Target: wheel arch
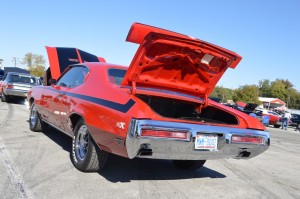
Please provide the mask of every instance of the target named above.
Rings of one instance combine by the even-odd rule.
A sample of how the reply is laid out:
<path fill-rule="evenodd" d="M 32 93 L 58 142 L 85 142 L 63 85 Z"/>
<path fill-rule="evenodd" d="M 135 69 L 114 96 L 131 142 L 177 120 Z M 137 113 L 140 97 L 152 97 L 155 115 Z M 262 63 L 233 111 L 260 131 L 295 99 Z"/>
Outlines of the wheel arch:
<path fill-rule="evenodd" d="M 34 102 L 34 98 L 32 97 L 28 100 L 29 103 L 29 107 L 31 107 Z"/>
<path fill-rule="evenodd" d="M 73 113 L 69 116 L 70 126 L 73 131 L 77 123 L 80 119 L 83 119 L 85 123 L 85 120 L 83 116 L 81 114 L 77 113 Z"/>

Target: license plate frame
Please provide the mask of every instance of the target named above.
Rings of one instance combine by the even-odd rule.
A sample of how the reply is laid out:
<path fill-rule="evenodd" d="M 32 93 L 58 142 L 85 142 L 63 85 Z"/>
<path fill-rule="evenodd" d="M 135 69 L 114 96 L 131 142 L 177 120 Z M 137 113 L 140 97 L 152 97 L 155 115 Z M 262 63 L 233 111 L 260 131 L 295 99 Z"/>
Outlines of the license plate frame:
<path fill-rule="evenodd" d="M 217 151 L 218 149 L 218 135 L 214 134 L 196 134 L 195 142 L 195 146 L 194 146 L 196 150 L 200 150 Z"/>

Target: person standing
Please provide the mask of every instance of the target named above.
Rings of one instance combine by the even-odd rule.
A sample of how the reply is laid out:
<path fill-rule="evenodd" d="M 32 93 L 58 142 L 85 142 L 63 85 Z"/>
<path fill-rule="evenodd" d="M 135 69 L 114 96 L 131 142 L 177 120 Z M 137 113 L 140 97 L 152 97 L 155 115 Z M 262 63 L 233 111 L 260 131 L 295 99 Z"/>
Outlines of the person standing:
<path fill-rule="evenodd" d="M 291 118 L 291 114 L 287 111 L 285 111 L 285 113 L 283 115 L 282 130 L 285 126 L 285 130 L 287 130 L 288 125 Z"/>

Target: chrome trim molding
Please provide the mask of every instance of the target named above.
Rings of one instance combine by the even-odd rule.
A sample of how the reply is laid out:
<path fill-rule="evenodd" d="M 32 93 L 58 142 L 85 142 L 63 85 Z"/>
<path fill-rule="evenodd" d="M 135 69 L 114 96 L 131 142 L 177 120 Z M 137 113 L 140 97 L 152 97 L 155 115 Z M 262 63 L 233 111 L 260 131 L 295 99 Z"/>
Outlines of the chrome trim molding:
<path fill-rule="evenodd" d="M 227 158 L 248 159 L 256 156 L 262 153 L 268 149 L 270 141 L 269 132 L 257 130 L 225 127 L 195 124 L 159 121 L 144 119 L 132 119 L 127 132 L 126 145 L 127 152 L 130 159 L 137 157 L 143 158 L 185 160 L 199 160 L 216 159 Z M 218 143 L 217 150 L 213 151 L 201 150 L 194 149 L 195 143 L 195 138 L 197 133 L 218 135 Z M 186 131 L 188 134 L 188 139 L 186 140 L 172 138 L 172 139 L 156 137 L 143 137 L 141 133 L 143 129 L 149 129 L 177 131 Z M 231 140 L 232 135 L 261 137 L 265 139 L 263 144 L 248 143 L 232 143 Z M 143 150 L 151 151 L 151 153 L 143 154 Z"/>

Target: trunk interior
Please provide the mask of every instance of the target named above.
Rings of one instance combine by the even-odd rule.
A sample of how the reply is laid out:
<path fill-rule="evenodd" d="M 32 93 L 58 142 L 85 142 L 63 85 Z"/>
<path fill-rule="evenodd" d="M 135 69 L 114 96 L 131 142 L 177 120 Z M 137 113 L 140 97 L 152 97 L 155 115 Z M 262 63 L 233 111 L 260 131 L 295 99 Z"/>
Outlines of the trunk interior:
<path fill-rule="evenodd" d="M 164 117 L 179 119 L 193 121 L 197 121 L 205 123 L 206 122 L 215 123 L 230 124 L 234 125 L 239 123 L 238 122 L 235 116 L 229 113 L 211 106 L 202 109 L 201 113 L 198 112 L 197 109 L 199 106 L 199 104 L 183 101 L 178 100 L 159 97 L 150 96 L 142 95 L 136 95 L 138 97 L 150 106 L 152 110 L 153 110 L 160 115 Z"/>

